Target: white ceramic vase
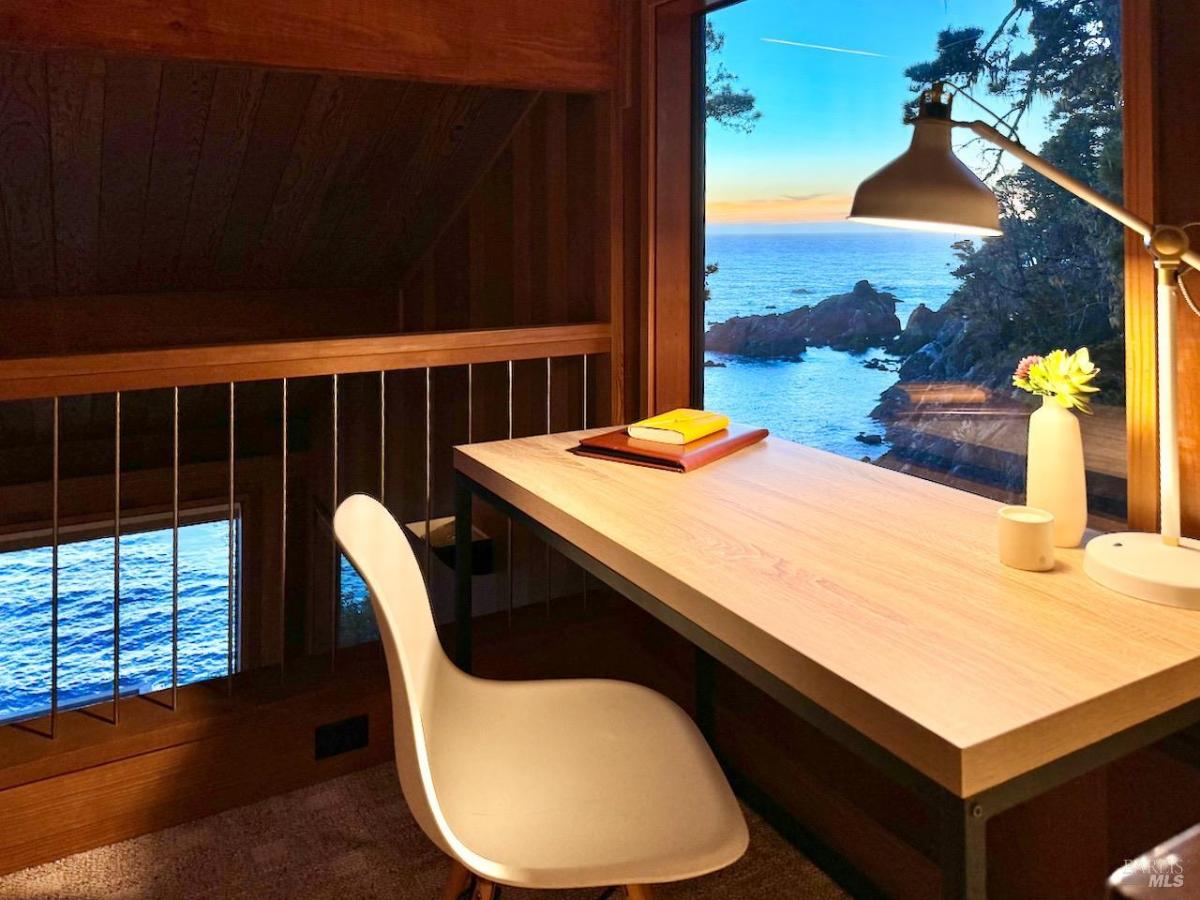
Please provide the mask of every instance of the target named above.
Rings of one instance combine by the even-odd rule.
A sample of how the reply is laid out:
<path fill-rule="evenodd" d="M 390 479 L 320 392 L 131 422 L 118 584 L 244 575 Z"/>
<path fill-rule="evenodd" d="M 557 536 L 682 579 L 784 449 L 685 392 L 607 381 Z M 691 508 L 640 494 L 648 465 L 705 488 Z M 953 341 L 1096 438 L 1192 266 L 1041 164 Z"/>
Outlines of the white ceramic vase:
<path fill-rule="evenodd" d="M 1043 406 L 1031 415 L 1029 425 L 1027 465 L 1027 505 L 1047 510 L 1054 515 L 1054 544 L 1059 547 L 1075 547 L 1079 545 L 1087 524 L 1085 468 L 1080 425 L 1074 412 L 1060 405 L 1051 397 L 1043 397 Z"/>

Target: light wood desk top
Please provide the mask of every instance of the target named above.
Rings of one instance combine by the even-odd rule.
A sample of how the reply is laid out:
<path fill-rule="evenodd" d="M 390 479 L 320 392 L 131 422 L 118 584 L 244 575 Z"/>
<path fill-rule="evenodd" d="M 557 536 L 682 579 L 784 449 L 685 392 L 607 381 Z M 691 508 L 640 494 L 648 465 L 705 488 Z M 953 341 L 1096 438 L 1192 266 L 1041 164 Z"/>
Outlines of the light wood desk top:
<path fill-rule="evenodd" d="M 472 445 L 455 450 L 456 468 L 611 568 L 950 790 L 967 797 L 1200 696 L 1200 613 L 1149 604 L 1108 592 L 1083 575 L 1081 550 L 1059 551 L 1057 570 L 1039 575 L 1002 567 L 994 547 L 997 502 L 774 438 L 687 476 L 580 457 L 565 452 L 582 432 Z"/>

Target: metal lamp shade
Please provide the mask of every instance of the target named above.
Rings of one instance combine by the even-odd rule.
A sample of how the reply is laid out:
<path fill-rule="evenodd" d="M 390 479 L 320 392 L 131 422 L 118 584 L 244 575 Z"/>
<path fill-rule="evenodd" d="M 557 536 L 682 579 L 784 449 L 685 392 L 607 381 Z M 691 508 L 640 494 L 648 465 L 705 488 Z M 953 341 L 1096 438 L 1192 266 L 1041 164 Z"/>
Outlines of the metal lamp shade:
<path fill-rule="evenodd" d="M 912 143 L 902 155 L 863 181 L 856 191 L 849 218 L 854 221 L 912 229 L 991 236 L 1000 235 L 998 205 L 995 195 L 975 174 L 954 155 L 950 139 L 952 125 L 950 121 L 922 116 L 915 121 Z"/>

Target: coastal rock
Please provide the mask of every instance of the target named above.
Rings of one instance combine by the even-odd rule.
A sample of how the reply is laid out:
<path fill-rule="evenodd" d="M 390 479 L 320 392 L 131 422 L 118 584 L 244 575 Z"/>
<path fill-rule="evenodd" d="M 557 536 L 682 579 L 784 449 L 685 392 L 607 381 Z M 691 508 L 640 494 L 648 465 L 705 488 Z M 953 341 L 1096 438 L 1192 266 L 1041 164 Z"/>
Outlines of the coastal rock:
<path fill-rule="evenodd" d="M 895 312 L 897 298 L 892 294 L 875 290 L 867 280 L 859 280 L 851 292 L 826 298 L 812 308 L 805 317 L 806 336 L 810 343 L 829 346 L 834 349 L 860 351 L 872 346 L 886 346 L 900 333 L 899 320 Z"/>
<path fill-rule="evenodd" d="M 895 372 L 898 370 L 898 362 L 892 360 L 877 358 L 871 358 L 866 360 L 862 363 L 863 367 L 868 369 L 880 371 Z"/>
<path fill-rule="evenodd" d="M 867 280 L 860 280 L 850 292 L 827 297 L 814 306 L 801 307 L 786 313 L 736 317 L 710 327 L 706 335 L 705 349 L 725 353 L 762 358 L 796 358 L 810 345 L 824 345 L 833 349 L 861 352 L 873 346 L 882 347 L 891 344 L 900 333 L 900 324 L 895 312 L 897 298 L 892 294 L 875 290 Z"/>
<path fill-rule="evenodd" d="M 794 313 L 734 317 L 710 327 L 706 334 L 705 349 L 710 351 L 759 358 L 776 358 L 789 359 L 799 357 L 807 348 L 808 344 L 798 326 Z"/>
<path fill-rule="evenodd" d="M 854 437 L 856 441 L 869 446 L 877 446 L 882 444 L 883 440 L 883 436 L 878 434 L 872 434 L 861 432 Z"/>
<path fill-rule="evenodd" d="M 725 363 L 712 360 L 705 360 L 703 364 L 704 368 L 724 368 L 728 365 Z"/>
<path fill-rule="evenodd" d="M 907 355 L 915 352 L 936 338 L 953 311 L 945 307 L 935 312 L 922 302 L 913 310 L 903 331 L 897 340 L 893 349 L 898 354 Z"/>

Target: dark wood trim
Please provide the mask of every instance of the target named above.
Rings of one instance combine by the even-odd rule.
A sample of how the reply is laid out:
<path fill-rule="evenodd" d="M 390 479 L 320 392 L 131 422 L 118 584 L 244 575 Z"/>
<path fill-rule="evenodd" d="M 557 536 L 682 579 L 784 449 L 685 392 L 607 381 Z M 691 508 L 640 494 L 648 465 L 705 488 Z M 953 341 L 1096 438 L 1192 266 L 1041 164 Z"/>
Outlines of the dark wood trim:
<path fill-rule="evenodd" d="M 692 400 L 694 323 L 692 313 L 695 184 L 694 179 L 695 35 L 696 17 L 707 5 L 699 0 L 662 0 L 651 4 L 645 24 L 643 118 L 645 149 L 646 247 L 645 300 L 642 318 L 646 336 L 643 374 L 644 412 L 652 413 L 689 404 Z"/>
<path fill-rule="evenodd" d="M 704 408 L 704 388 L 703 369 L 705 320 L 704 316 L 706 244 L 705 224 L 706 158 L 706 81 L 705 15 L 698 14 L 692 16 L 691 80 L 692 99 L 691 108 L 691 135 L 692 149 L 690 163 L 691 195 L 690 224 L 691 247 L 690 318 L 690 353 L 689 368 L 690 390 L 689 405 L 695 408 Z"/>
<path fill-rule="evenodd" d="M 1140 530 L 1156 530 L 1158 515 L 1158 459 L 1156 361 L 1155 272 L 1140 235 L 1125 231 L 1125 331 L 1126 353 L 1127 489 L 1129 527 Z M 1159 0 L 1122 0 L 1122 72 L 1125 103 L 1123 118 L 1124 144 L 1124 198 L 1126 207 L 1149 221 L 1157 221 L 1156 178 L 1158 167 L 1155 150 L 1158 142 L 1155 94 L 1157 46 L 1156 10 Z"/>
<path fill-rule="evenodd" d="M 165 4 L 151 0 L 61 0 L 52 4 L 0 0 L 0 45 L 23 50 L 50 48 L 394 77 L 465 84 L 573 91 L 604 91 L 616 82 L 616 11 L 611 0 L 572 0 L 568 3 L 550 3 L 543 0 L 421 0 L 330 3 L 323 0 L 214 0 Z"/>
<path fill-rule="evenodd" d="M 608 353 L 611 343 L 611 328 L 607 322 L 572 325 L 429 332 L 352 338 L 179 348 L 120 353 L 0 360 L 0 400 L 8 400 L 167 387 L 417 368 Z"/>

